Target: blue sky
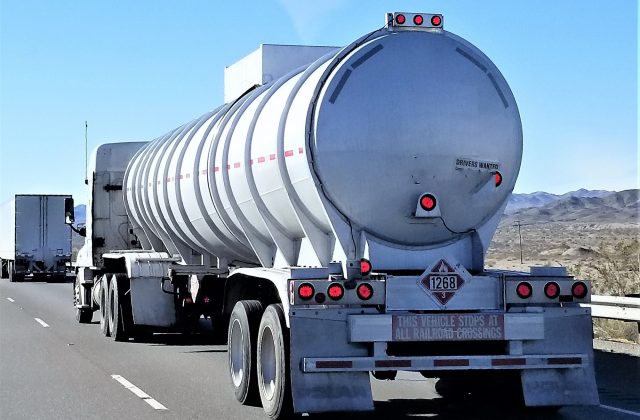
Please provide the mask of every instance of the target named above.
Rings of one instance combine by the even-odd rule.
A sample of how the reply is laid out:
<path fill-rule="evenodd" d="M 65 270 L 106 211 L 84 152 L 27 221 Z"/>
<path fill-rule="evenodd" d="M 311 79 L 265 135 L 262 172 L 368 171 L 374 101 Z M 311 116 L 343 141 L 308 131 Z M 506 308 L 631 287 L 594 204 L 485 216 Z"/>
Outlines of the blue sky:
<path fill-rule="evenodd" d="M 434 0 L 430 1 L 335 0 L 182 1 L 153 0 L 121 1 L 66 1 L 0 0 L 0 203 L 17 193 L 72 193 L 80 203 L 87 198 L 84 183 L 84 120 L 89 120 L 89 149 L 103 142 L 150 140 L 222 104 L 223 69 L 264 43 L 333 45 L 341 46 L 382 25 L 384 12 L 401 10 L 444 13 L 446 29 L 474 43 L 494 61 L 511 86 L 520 109 L 524 133 L 524 157 L 516 192 L 545 191 L 559 193 L 580 188 L 620 190 L 638 187 L 637 87 L 638 67 L 637 2 L 632 0 L 600 1 L 587 0 L 521 1 Z"/>

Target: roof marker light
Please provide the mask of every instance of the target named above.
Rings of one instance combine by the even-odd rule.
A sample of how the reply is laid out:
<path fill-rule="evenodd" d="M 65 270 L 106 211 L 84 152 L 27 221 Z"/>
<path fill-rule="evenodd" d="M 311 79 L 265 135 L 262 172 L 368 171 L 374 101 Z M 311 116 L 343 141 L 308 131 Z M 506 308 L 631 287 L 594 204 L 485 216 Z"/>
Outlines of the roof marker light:
<path fill-rule="evenodd" d="M 422 15 L 415 15 L 413 19 L 414 24 L 417 25 L 421 25 L 424 23 L 424 19 Z"/>
<path fill-rule="evenodd" d="M 405 23 L 406 19 L 404 15 L 402 14 L 397 14 L 395 18 L 396 23 L 401 25 Z"/>
<path fill-rule="evenodd" d="M 431 17 L 431 24 L 434 26 L 440 26 L 442 23 L 442 19 L 440 16 L 436 15 L 435 15 Z"/>

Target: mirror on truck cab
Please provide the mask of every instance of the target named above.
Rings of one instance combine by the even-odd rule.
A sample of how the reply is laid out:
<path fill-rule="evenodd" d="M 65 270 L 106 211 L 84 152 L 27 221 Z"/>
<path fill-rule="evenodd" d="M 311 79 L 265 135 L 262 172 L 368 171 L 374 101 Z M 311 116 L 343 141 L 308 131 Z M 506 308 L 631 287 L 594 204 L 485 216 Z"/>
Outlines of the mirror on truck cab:
<path fill-rule="evenodd" d="M 65 215 L 65 224 L 71 225 L 76 222 L 75 221 L 74 206 L 74 201 L 72 197 L 68 197 L 64 199 Z"/>

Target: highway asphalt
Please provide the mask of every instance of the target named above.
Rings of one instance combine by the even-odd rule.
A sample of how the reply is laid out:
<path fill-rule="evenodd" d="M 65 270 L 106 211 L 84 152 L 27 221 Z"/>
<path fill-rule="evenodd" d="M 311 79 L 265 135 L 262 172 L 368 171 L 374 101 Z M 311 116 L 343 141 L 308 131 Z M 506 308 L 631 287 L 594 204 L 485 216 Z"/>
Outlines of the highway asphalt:
<path fill-rule="evenodd" d="M 0 419 L 214 419 L 267 419 L 261 408 L 242 406 L 235 402 L 228 382 L 226 346 L 211 345 L 205 336 L 184 337 L 171 334 L 157 334 L 145 342 L 117 343 L 100 335 L 97 312 L 92 324 L 79 324 L 75 321 L 72 303 L 72 283 L 10 283 L 4 278 L 0 282 Z M 325 418 L 399 419 L 422 417 L 445 419 L 528 419 L 541 418 L 564 419 L 640 419 L 640 358 L 596 352 L 596 366 L 602 406 L 598 407 L 565 407 L 553 415 L 504 409 L 500 401 L 447 403 L 436 394 L 433 380 L 427 380 L 416 374 L 401 374 L 396 381 L 371 381 L 377 412 L 359 416 L 332 414 Z"/>

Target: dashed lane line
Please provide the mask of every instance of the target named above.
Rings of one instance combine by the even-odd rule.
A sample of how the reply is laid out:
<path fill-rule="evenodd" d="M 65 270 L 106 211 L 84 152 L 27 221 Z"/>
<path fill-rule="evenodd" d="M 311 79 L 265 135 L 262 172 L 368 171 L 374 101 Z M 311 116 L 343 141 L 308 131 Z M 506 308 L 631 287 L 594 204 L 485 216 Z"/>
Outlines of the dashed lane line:
<path fill-rule="evenodd" d="M 167 410 L 167 408 L 156 400 L 154 399 L 139 388 L 126 379 L 120 375 L 115 375 L 115 374 L 110 376 L 117 381 L 127 389 L 129 390 L 148 404 L 153 408 L 157 410 Z"/>
<path fill-rule="evenodd" d="M 36 322 L 38 322 L 41 326 L 45 328 L 49 328 L 50 326 L 45 322 L 41 319 L 36 317 L 37 318 L 34 318 Z"/>
<path fill-rule="evenodd" d="M 15 301 L 15 300 L 9 297 L 6 298 L 9 302 L 14 303 Z"/>
<path fill-rule="evenodd" d="M 611 406 L 601 404 L 600 407 L 608 410 L 615 411 L 621 413 L 626 414 L 637 417 L 640 417 L 640 413 L 629 410 L 619 408 Z"/>

